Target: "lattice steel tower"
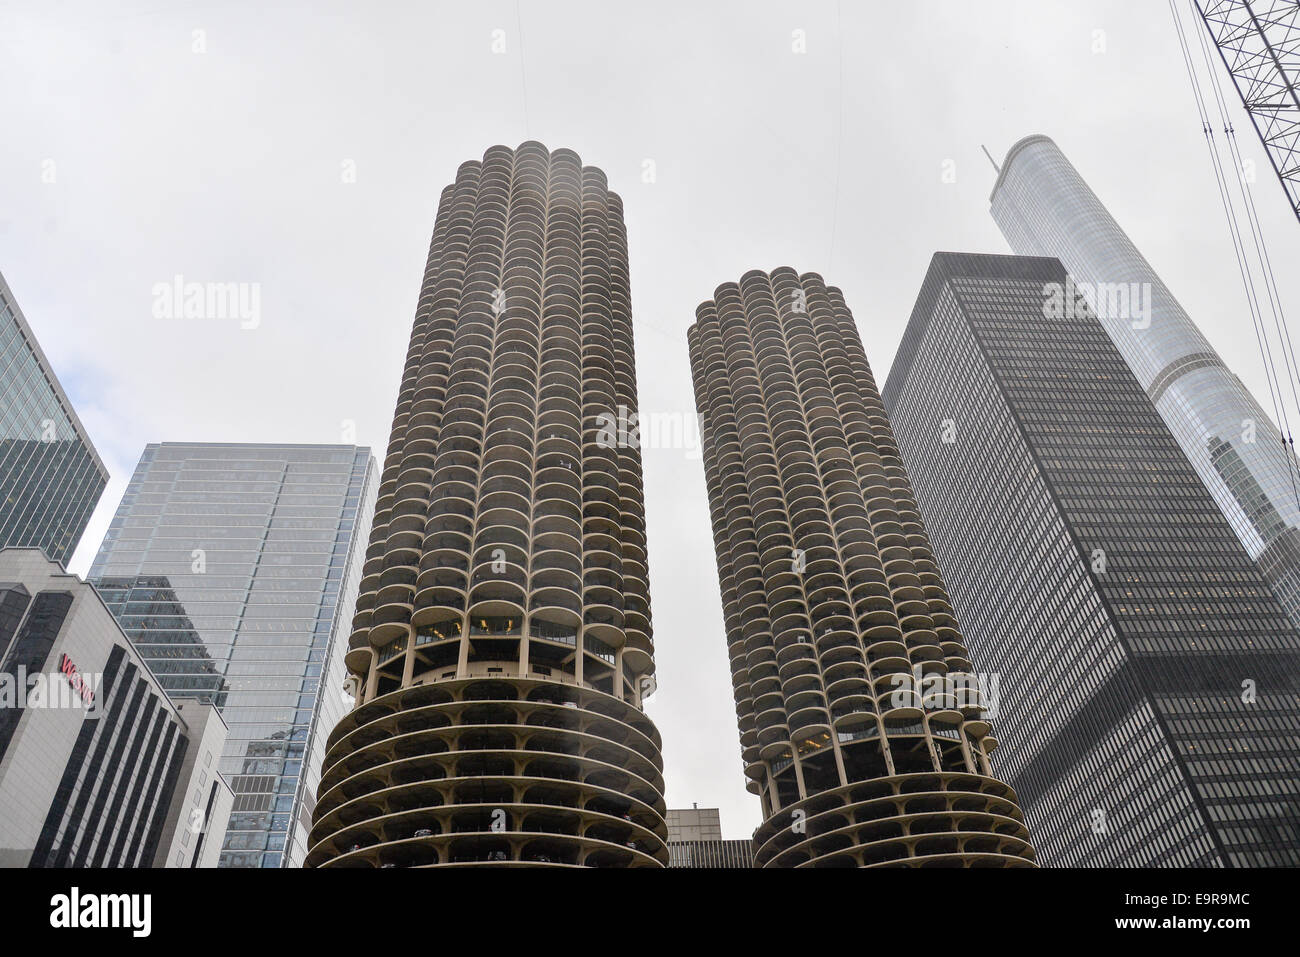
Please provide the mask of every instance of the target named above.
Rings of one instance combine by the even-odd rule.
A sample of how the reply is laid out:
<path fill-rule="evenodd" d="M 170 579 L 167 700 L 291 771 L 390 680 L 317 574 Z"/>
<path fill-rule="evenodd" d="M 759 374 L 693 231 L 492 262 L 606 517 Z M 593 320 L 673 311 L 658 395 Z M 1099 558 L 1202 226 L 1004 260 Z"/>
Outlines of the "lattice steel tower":
<path fill-rule="evenodd" d="M 991 776 L 988 754 L 995 747 L 986 710 L 855 325 L 840 290 L 784 266 L 769 274 L 753 270 L 700 305 L 688 336 L 738 718 L 747 788 L 761 797 L 764 821 L 755 836 L 755 866 L 1033 866 L 1035 857 L 1013 789 Z"/>
<path fill-rule="evenodd" d="M 668 860 L 659 734 L 641 707 L 653 666 L 640 452 L 633 442 L 611 440 L 604 423 L 637 410 L 626 242 L 621 200 L 575 153 L 528 142 L 515 150 L 493 146 L 480 162 L 466 162 L 441 197 L 381 484 L 346 664 L 357 685 L 357 704 L 332 733 L 315 811 L 308 866 L 405 866 L 502 863 L 605 866 L 663 866 Z"/>
<path fill-rule="evenodd" d="M 1288 198 L 1293 211 L 1300 220 L 1300 4 L 1295 0 L 1196 0 L 1197 9 L 1228 70 Z"/>

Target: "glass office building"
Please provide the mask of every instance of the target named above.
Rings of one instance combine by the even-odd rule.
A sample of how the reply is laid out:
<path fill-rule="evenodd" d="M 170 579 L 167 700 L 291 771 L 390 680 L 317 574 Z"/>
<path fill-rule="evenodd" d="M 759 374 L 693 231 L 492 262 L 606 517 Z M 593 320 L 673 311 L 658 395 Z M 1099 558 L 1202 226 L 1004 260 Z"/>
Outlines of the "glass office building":
<path fill-rule="evenodd" d="M 1059 866 L 1296 866 L 1300 854 L 1300 636 L 1108 334 L 1088 309 L 1060 316 L 1044 302 L 1066 282 L 1066 271 L 1055 258 L 936 254 L 883 392 L 884 403 L 976 669 L 996 680 L 997 771 L 1014 786 L 1044 864 Z"/>
<path fill-rule="evenodd" d="M 233 787 L 234 801 L 219 864 L 226 867 L 301 866 L 327 734 L 352 704 L 343 694 L 344 658 L 376 490 L 371 451 L 356 446 L 161 443 L 146 447 L 91 569 L 90 578 L 171 697 L 192 697 L 217 703 L 230 730 L 220 769 Z"/>
<path fill-rule="evenodd" d="M 1284 444 L 1276 424 L 1230 370 L 1112 216 L 1052 140 L 1038 134 L 1018 141 L 1007 154 L 991 197 L 991 213 L 1013 251 L 1019 255 L 1055 257 L 1062 262 L 1241 541 L 1298 627 L 1300 623 L 1300 481 L 1295 456 Z"/>
<path fill-rule="evenodd" d="M 0 546 L 38 547 L 59 564 L 67 564 L 106 485 L 108 474 L 2 276 L 0 275 Z"/>

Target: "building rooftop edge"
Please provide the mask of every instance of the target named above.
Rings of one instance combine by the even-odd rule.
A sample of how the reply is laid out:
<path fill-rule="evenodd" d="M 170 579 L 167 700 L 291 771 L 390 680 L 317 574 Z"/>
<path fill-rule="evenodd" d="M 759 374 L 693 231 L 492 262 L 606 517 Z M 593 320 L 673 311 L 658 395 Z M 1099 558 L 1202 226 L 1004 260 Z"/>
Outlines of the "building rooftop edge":
<path fill-rule="evenodd" d="M 966 274 L 964 267 L 969 268 L 977 262 L 1002 264 L 1005 274 L 1002 278 L 1048 278 L 1064 280 L 1065 268 L 1055 257 L 1038 257 L 999 253 L 967 253 L 939 251 L 933 254 L 902 338 L 896 351 L 885 383 L 880 392 L 888 414 L 892 414 L 898 394 L 909 377 L 917 346 L 933 316 L 933 304 L 939 289 L 954 276 Z"/>
<path fill-rule="evenodd" d="M 762 277 L 770 281 L 773 276 L 782 272 L 793 272 L 802 284 L 807 278 L 816 277 L 828 291 L 835 291 L 842 296 L 843 292 L 839 287 L 827 282 L 823 273 L 816 270 L 807 270 L 801 271 L 795 267 L 787 264 L 780 264 L 769 269 L 755 268 L 746 270 L 738 280 L 723 282 L 716 286 L 711 296 L 699 302 L 696 307 L 695 313 L 697 318 L 687 326 L 687 336 L 699 325 L 698 311 L 709 304 L 715 305 L 720 292 L 731 286 L 737 287 L 751 277 Z"/>
<path fill-rule="evenodd" d="M 1035 134 L 1024 136 L 1010 147 L 999 170 L 999 174 L 989 197 L 990 204 L 1002 185 L 1013 160 L 1023 149 L 1035 143 L 1048 143 L 1060 150 L 1054 140 L 1044 134 Z"/>
<path fill-rule="evenodd" d="M 343 443 L 305 443 L 283 442 L 215 442 L 193 441 L 161 441 L 146 443 L 145 449 L 153 447 L 210 448 L 257 448 L 320 449 L 364 451 L 373 455 L 371 446 Z"/>
<path fill-rule="evenodd" d="M 56 560 L 51 558 L 40 547 L 7 545 L 0 547 L 0 556 L 7 552 L 36 553 L 49 565 L 54 566 L 49 575 L 54 579 L 71 579 L 70 583 L 88 591 L 93 595 L 103 613 L 110 621 L 135 658 L 135 663 L 153 679 L 154 686 L 171 707 L 175 719 L 189 732 L 193 730 L 181 714 L 180 701 L 191 701 L 205 705 L 218 715 L 228 730 L 229 726 L 217 707 L 194 698 L 175 698 L 164 686 L 148 662 L 122 627 L 118 619 L 107 606 L 98 590 L 90 580 L 68 570 Z"/>

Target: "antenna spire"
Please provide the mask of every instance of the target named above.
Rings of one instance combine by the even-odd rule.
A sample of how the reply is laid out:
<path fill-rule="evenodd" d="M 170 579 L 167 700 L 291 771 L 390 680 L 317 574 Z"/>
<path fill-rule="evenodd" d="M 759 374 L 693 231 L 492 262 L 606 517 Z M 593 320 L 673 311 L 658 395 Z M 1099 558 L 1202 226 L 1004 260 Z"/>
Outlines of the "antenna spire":
<path fill-rule="evenodd" d="M 997 163 L 984 145 L 981 143 L 981 148 L 996 172 L 1000 175 L 1000 168 Z"/>

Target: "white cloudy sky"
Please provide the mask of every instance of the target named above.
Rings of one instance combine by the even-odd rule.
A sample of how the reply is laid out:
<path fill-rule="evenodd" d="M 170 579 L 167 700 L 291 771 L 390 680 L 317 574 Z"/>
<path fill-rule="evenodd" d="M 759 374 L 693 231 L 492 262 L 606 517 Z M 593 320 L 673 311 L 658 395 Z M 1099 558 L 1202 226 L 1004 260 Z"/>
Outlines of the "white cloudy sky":
<path fill-rule="evenodd" d="M 84 572 L 144 444 L 164 440 L 340 442 L 345 419 L 382 458 L 438 196 L 461 161 L 529 138 L 573 149 L 606 172 L 627 206 L 642 410 L 690 415 L 694 411 L 684 334 L 698 302 L 751 267 L 816 270 L 845 291 L 882 384 L 933 251 L 1007 251 L 986 209 L 994 174 L 978 148 L 984 142 L 998 158 L 1023 134 L 1045 132 L 1061 145 L 1240 376 L 1261 395 L 1262 369 L 1167 3 L 1161 0 L 914 0 L 910 2 L 436 2 L 0 0 L 0 266 L 114 476 L 72 568 Z M 745 837 L 758 822 L 758 801 L 744 792 L 701 464 L 678 449 L 646 453 L 653 606 L 660 688 L 649 709 L 664 733 L 669 805 L 721 806 L 726 836 Z M 261 323 L 153 318 L 151 287 L 178 274 L 195 281 L 260 283 Z M 1242 112 L 1236 110 L 1241 145 L 1262 171 L 1256 194 L 1289 312 L 1300 316 L 1300 233 Z M 807 53 L 792 52 L 792 31 L 805 31 Z M 493 54 L 493 31 L 504 31 L 506 52 Z M 655 182 L 642 182 L 644 160 L 654 161 Z"/>

